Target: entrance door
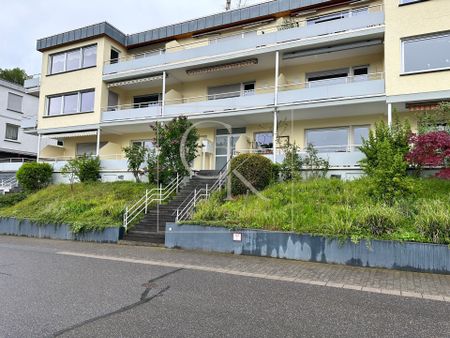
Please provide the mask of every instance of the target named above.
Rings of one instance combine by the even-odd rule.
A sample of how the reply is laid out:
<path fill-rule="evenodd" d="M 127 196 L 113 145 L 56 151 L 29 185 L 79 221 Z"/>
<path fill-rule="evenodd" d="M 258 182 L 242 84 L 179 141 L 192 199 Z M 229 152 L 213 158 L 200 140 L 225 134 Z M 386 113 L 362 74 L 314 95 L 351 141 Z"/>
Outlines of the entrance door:
<path fill-rule="evenodd" d="M 215 150 L 216 155 L 215 168 L 217 170 L 222 170 L 227 164 L 230 158 L 233 154 L 235 150 L 237 141 L 241 135 L 239 134 L 231 134 L 226 135 L 217 135 L 216 138 L 216 152 Z M 228 148 L 229 143 L 228 142 L 228 138 L 230 138 L 230 148 Z"/>

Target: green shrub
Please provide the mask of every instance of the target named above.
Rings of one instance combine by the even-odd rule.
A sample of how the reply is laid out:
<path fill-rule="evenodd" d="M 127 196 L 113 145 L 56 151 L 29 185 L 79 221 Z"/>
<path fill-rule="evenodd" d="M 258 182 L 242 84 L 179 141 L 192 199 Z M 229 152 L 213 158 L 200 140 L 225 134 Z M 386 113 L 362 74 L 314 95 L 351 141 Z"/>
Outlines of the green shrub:
<path fill-rule="evenodd" d="M 318 152 L 312 144 L 308 144 L 307 148 L 306 150 L 307 154 L 303 161 L 303 168 L 307 170 L 304 174 L 309 178 L 322 178 L 326 177 L 326 175 L 329 169 L 329 162 L 326 160 L 318 156 Z"/>
<path fill-rule="evenodd" d="M 93 157 L 84 155 L 78 158 L 78 164 L 79 168 L 78 177 L 81 182 L 97 182 L 100 177 L 100 173 L 101 165 L 99 157 Z"/>
<path fill-rule="evenodd" d="M 409 151 L 409 140 L 411 133 L 409 121 L 401 122 L 397 119 L 390 128 L 383 120 L 375 125 L 375 131 L 370 131 L 368 140 L 363 140 L 363 145 L 359 148 L 366 157 L 360 163 L 363 170 L 369 177 L 372 180 L 369 188 L 369 193 L 373 198 L 382 200 L 388 204 L 392 204 L 400 197 L 404 197 L 411 193 L 411 186 L 407 179 L 407 174 L 408 164 L 406 160 L 406 156 Z"/>
<path fill-rule="evenodd" d="M 302 160 L 299 154 L 300 148 L 295 144 L 287 144 L 284 150 L 285 157 L 281 165 L 281 178 L 285 181 L 295 179 L 301 179 Z"/>
<path fill-rule="evenodd" d="M 415 225 L 419 231 L 431 241 L 431 242 L 441 244 L 450 244 L 450 214 L 448 200 L 447 202 L 439 200 L 425 200 L 420 203 L 419 213 L 416 218 Z"/>
<path fill-rule="evenodd" d="M 240 195 L 245 193 L 251 189 L 243 182 L 242 178 L 246 180 L 253 187 L 257 190 L 261 190 L 268 186 L 272 179 L 272 173 L 273 173 L 271 160 L 261 155 L 255 154 L 241 154 L 231 160 L 231 189 L 232 195 Z M 236 172 L 240 177 L 236 176 Z"/>
<path fill-rule="evenodd" d="M 4 195 L 0 195 L 0 209 L 3 208 L 7 207 L 12 206 L 23 200 L 27 197 L 27 194 L 23 192 L 18 192 L 20 193 L 9 193 Z"/>
<path fill-rule="evenodd" d="M 51 165 L 47 163 L 39 163 L 34 162 L 23 164 L 17 172 L 16 175 L 18 181 L 23 190 L 29 192 L 33 192 L 43 188 L 47 186 L 51 183 L 53 169 Z"/>
<path fill-rule="evenodd" d="M 369 207 L 364 207 L 359 213 L 356 220 L 356 225 L 366 231 L 370 234 L 374 236 L 380 236 L 393 233 L 400 225 L 401 221 L 401 215 L 395 208 L 384 205 L 373 205 Z"/>
<path fill-rule="evenodd" d="M 101 162 L 99 158 L 85 155 L 69 160 L 67 164 L 62 168 L 62 174 L 69 177 L 70 183 L 72 187 L 77 177 L 80 182 L 96 182 L 100 177 Z"/>

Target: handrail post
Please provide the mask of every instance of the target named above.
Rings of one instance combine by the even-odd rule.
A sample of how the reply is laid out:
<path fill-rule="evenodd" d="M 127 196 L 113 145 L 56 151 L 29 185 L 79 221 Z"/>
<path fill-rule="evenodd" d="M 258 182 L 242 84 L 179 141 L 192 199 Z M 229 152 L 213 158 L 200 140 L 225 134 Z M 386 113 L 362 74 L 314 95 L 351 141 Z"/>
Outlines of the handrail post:
<path fill-rule="evenodd" d="M 160 183 L 160 189 L 159 190 L 160 194 L 160 198 L 159 199 L 160 203 L 162 203 L 162 183 Z"/>
<path fill-rule="evenodd" d="M 176 184 L 176 192 L 178 195 L 179 189 L 179 174 L 177 171 Z"/>
<path fill-rule="evenodd" d="M 176 222 L 180 221 L 179 220 L 179 208 L 177 208 L 176 211 Z"/>
<path fill-rule="evenodd" d="M 194 193 L 193 206 L 195 209 L 196 204 L 197 194 L 197 189 L 195 187 Z"/>
<path fill-rule="evenodd" d="M 208 184 L 206 184 L 206 193 L 205 194 L 207 200 L 209 198 L 208 193 Z"/>
<path fill-rule="evenodd" d="M 145 214 L 149 213 L 148 212 L 148 189 L 146 189 L 145 196 Z"/>
<path fill-rule="evenodd" d="M 126 232 L 127 229 L 127 224 L 128 226 L 127 221 L 128 209 L 128 205 L 125 209 L 124 217 L 123 222 L 123 224 Z"/>

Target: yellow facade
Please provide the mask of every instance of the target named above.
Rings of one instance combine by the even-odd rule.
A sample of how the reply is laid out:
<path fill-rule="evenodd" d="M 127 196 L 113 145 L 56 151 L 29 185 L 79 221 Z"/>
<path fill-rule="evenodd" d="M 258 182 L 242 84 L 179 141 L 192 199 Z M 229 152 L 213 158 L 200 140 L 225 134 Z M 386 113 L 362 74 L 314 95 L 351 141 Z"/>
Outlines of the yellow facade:
<path fill-rule="evenodd" d="M 422 2 L 401 7 L 398 0 L 368 1 L 369 12 L 385 12 L 384 33 L 380 30 L 375 37 L 360 38 L 360 41 L 380 39 L 379 46 L 366 49 L 345 50 L 334 53 L 320 53 L 298 61 L 280 60 L 279 76 L 276 81 L 275 50 L 263 55 L 249 56 L 258 58 L 260 62 L 247 70 L 224 70 L 209 74 L 187 76 L 185 71 L 197 66 L 168 68 L 164 106 L 183 103 L 208 101 L 208 88 L 255 81 L 254 94 L 274 94 L 277 80 L 279 85 L 278 92 L 307 88 L 308 84 L 307 74 L 349 68 L 351 73 L 353 67 L 368 66 L 368 79 L 385 79 L 385 91 L 379 95 L 367 95 L 362 98 L 346 99 L 338 96 L 326 102 L 315 102 L 316 106 L 305 108 L 305 103 L 298 103 L 292 109 L 291 120 L 278 119 L 277 130 L 278 136 L 295 143 L 302 148 L 306 147 L 305 129 L 362 126 L 373 126 L 379 120 L 388 121 L 386 97 L 409 94 L 449 91 L 450 71 L 446 71 L 409 75 L 402 75 L 402 61 L 401 40 L 405 38 L 450 30 L 450 2 L 442 0 Z M 45 50 L 43 54 L 38 126 L 38 132 L 52 134 L 82 130 L 101 130 L 99 157 L 106 159 L 123 159 L 122 148 L 137 140 L 149 140 L 153 138 L 149 125 L 153 121 L 135 120 L 135 132 L 131 122 L 110 124 L 102 122 L 102 113 L 107 110 L 109 90 L 118 94 L 118 104 L 133 108 L 133 97 L 163 93 L 162 81 L 148 82 L 137 86 L 125 85 L 108 88 L 108 81 L 104 80 L 104 64 L 109 62 L 111 47 L 119 52 L 120 62 L 140 56 L 165 50 L 168 54 L 210 45 L 217 36 L 224 38 L 256 30 L 256 34 L 261 35 L 276 31 L 281 25 L 294 24 L 307 28 L 307 18 L 361 8 L 364 4 L 343 2 L 342 6 L 331 6 L 297 15 L 278 16 L 258 24 L 243 24 L 221 30 L 216 34 L 181 37 L 128 49 L 107 36 L 102 36 Z M 221 113 L 207 118 L 219 120 L 235 128 L 245 128 L 236 144 L 236 152 L 250 151 L 255 148 L 255 135 L 259 132 L 274 132 L 273 111 L 254 112 L 250 109 L 240 114 L 229 113 L 225 110 Z M 88 113 L 49 117 L 45 116 L 47 96 L 79 90 L 95 89 L 94 111 Z M 48 65 L 51 54 L 94 44 L 97 46 L 97 63 L 95 67 L 48 76 Z M 97 143 L 97 136 L 64 138 L 64 145 L 59 147 L 47 147 L 40 152 L 43 158 L 69 158 L 76 155 L 77 143 Z M 194 162 L 194 169 L 215 169 L 215 151 L 206 153 L 199 149 L 199 156 Z M 215 145 L 217 129 L 223 128 L 202 125 L 199 129 L 200 141 L 206 140 Z M 316 48 L 332 47 L 355 42 L 349 38 L 340 42 L 324 42 Z M 403 107 L 401 118 L 408 118 L 416 129 L 416 118 Z M 134 80 L 143 76 L 126 77 L 122 80 Z M 161 70 L 155 74 L 148 72 L 145 76 L 161 75 Z M 197 67 L 205 67 L 209 65 L 203 61 Z M 195 122 L 201 121 L 202 117 L 195 116 Z M 355 80 L 349 75 L 349 82 Z M 335 32 L 338 37 L 343 32 Z M 219 60 L 210 64 L 217 65 Z"/>

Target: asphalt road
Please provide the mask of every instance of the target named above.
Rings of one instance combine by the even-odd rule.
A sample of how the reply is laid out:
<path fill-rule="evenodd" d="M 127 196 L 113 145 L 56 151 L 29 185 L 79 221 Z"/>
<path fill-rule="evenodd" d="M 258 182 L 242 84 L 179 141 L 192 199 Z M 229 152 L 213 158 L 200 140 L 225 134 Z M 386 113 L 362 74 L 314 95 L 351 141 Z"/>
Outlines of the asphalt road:
<path fill-rule="evenodd" d="M 104 260 L 94 258 L 60 255 L 51 245 L 35 247 L 2 242 L 0 246 L 0 337 L 45 337 L 52 336 L 75 337 L 132 337 L 143 336 L 158 337 L 207 336 L 256 337 L 272 336 L 294 337 L 303 336 L 316 337 L 331 336 L 360 337 L 401 336 L 416 337 L 450 337 L 450 303 L 341 289 L 199 271 Z"/>

